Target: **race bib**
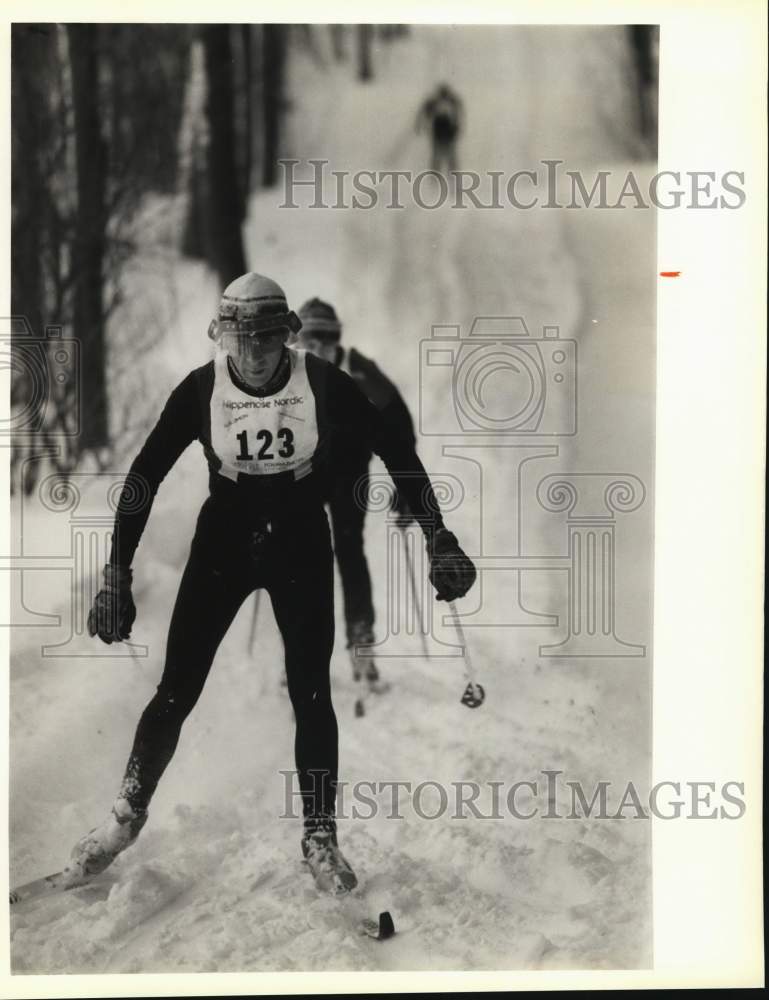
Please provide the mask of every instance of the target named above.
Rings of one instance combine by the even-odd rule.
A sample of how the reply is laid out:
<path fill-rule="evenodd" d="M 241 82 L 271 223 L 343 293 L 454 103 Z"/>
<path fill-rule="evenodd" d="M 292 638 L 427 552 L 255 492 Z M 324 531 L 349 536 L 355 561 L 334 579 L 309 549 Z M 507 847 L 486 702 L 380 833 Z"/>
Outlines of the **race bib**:
<path fill-rule="evenodd" d="M 292 472 L 297 480 L 311 472 L 312 459 L 318 444 L 316 402 L 307 376 L 304 351 L 289 349 L 291 375 L 285 387 L 272 396 L 258 397 L 250 395 L 237 387 L 230 377 L 226 353 L 218 351 L 214 361 L 215 377 L 210 407 L 212 448 L 221 462 L 220 474 L 236 482 L 240 473 L 260 476 Z"/>

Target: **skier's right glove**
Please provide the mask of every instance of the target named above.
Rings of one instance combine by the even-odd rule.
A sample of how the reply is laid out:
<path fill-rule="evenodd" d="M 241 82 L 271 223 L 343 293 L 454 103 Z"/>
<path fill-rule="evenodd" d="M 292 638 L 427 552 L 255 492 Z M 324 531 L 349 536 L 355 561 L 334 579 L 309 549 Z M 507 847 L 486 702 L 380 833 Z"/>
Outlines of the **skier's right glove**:
<path fill-rule="evenodd" d="M 473 563 L 460 547 L 455 536 L 445 528 L 440 528 L 432 538 L 432 548 L 428 542 L 428 553 L 431 562 L 429 574 L 429 578 L 437 592 L 437 600 L 453 601 L 465 595 L 473 585 L 477 574 Z"/>
<path fill-rule="evenodd" d="M 107 644 L 128 639 L 136 616 L 136 610 L 131 591 L 132 573 L 130 568 L 107 564 L 104 569 L 104 586 L 97 594 L 88 617 L 87 625 L 90 636 L 98 635 L 101 640 Z"/>

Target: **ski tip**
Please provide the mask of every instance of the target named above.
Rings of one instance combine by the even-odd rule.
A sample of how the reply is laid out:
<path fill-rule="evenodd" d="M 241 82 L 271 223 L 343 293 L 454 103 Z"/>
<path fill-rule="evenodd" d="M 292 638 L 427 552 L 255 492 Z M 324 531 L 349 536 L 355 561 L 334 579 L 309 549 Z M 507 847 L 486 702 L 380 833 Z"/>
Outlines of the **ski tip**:
<path fill-rule="evenodd" d="M 361 928 L 362 932 L 374 939 L 382 941 L 391 938 L 395 933 L 395 927 L 391 915 L 388 911 L 384 911 L 379 914 L 378 921 L 368 918 L 364 919 L 361 924 Z"/>
<path fill-rule="evenodd" d="M 387 911 L 382 911 L 379 916 L 379 929 L 378 938 L 381 940 L 386 940 L 392 937 L 395 933 L 394 923 L 391 914 Z"/>

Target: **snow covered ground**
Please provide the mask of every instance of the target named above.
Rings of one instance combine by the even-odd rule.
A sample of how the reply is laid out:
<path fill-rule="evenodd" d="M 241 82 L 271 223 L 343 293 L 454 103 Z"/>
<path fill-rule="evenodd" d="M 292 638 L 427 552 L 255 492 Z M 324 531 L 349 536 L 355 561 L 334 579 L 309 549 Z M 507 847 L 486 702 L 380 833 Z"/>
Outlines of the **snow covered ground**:
<path fill-rule="evenodd" d="M 339 838 L 360 879 L 367 911 L 391 910 L 399 934 L 384 946 L 356 935 L 338 902 L 319 897 L 299 860 L 299 820 L 279 818 L 286 798 L 281 770 L 293 768 L 293 718 L 280 682 L 282 647 L 267 599 L 259 602 L 257 643 L 249 649 L 253 602 L 246 603 L 222 645 L 203 696 L 188 722 L 139 842 L 93 886 L 12 911 L 12 962 L 18 973 L 420 969 L 639 968 L 651 964 L 650 826 L 636 819 L 513 819 L 420 819 L 404 795 L 399 819 L 388 818 L 386 804 L 373 819 L 342 819 Z M 618 634 L 632 643 L 651 642 L 652 498 L 654 411 L 654 221 L 651 212 L 384 209 L 344 211 L 277 208 L 283 193 L 275 189 L 254 197 L 246 233 L 249 267 L 277 277 L 295 305 L 316 294 L 337 304 L 348 341 L 375 357 L 400 386 L 415 416 L 419 408 L 419 342 L 436 322 L 468 326 L 476 315 L 522 315 L 535 335 L 548 323 L 579 344 L 580 432 L 558 442 L 559 457 L 537 463 L 537 476 L 557 471 L 633 473 L 647 485 L 646 503 L 617 527 Z M 367 87 L 351 83 L 352 66 L 295 55 L 292 68 L 292 152 L 299 157 L 328 157 L 331 169 L 423 169 L 427 160 L 426 139 L 412 131 L 419 102 L 434 84 L 446 78 L 464 98 L 468 125 L 459 150 L 461 168 L 527 170 L 549 155 L 576 166 L 651 172 L 626 124 L 630 97 L 619 28 L 413 28 L 410 37 L 378 49 L 377 78 Z M 564 635 L 556 629 L 501 627 L 466 629 L 488 702 L 474 713 L 461 706 L 461 660 L 422 660 L 412 639 L 397 637 L 379 664 L 394 687 L 360 720 L 352 716 L 355 693 L 342 641 L 332 663 L 343 781 L 480 782 L 541 780 L 537 801 L 545 811 L 544 768 L 584 782 L 587 795 L 599 779 L 646 788 L 650 771 L 651 658 L 542 659 L 537 648 Z M 147 657 L 108 656 L 81 636 L 67 658 L 41 657 L 40 644 L 65 640 L 64 629 L 16 629 L 11 680 L 11 884 L 60 868 L 74 840 L 103 817 L 117 789 L 138 717 L 160 677 L 167 624 L 207 479 L 202 454 L 196 445 L 183 456 L 162 487 L 135 562 L 136 642 L 149 647 Z M 207 324 L 216 302 L 215 284 L 198 265 L 169 259 L 164 268 L 136 266 L 133 323 L 164 331 L 133 373 L 115 380 L 114 399 L 139 434 L 181 376 L 208 357 Z M 484 446 L 475 454 L 487 473 L 484 541 L 489 551 L 509 552 L 515 476 L 501 453 Z M 465 460 L 443 456 L 441 437 L 423 437 L 419 448 L 429 472 L 462 478 L 470 500 L 447 518 L 472 555 L 479 539 L 477 491 Z M 563 553 L 565 524 L 534 503 L 531 477 L 522 509 L 529 552 Z M 69 517 L 31 504 L 24 509 L 25 539 L 66 552 Z M 49 613 L 66 607 L 67 573 L 27 573 L 24 595 L 28 608 Z M 386 519 L 370 515 L 367 542 L 381 632 L 386 618 Z M 564 614 L 562 573 L 525 575 L 524 605 Z M 98 483 L 83 482 L 84 505 L 101 503 Z M 500 573 L 494 599 L 503 607 L 512 576 Z M 426 406 L 433 419 L 447 403 L 428 388 Z"/>

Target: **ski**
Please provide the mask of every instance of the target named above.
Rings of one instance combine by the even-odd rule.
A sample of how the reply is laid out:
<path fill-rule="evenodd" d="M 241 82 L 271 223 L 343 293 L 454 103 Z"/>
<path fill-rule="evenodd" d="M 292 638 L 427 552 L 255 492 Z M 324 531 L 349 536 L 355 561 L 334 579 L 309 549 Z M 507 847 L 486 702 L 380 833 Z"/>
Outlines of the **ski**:
<path fill-rule="evenodd" d="M 10 891 L 10 905 L 14 905 L 22 902 L 58 891 L 63 891 L 62 881 L 64 872 L 60 871 L 31 881 L 15 888 Z"/>
<path fill-rule="evenodd" d="M 31 900 L 90 885 L 100 876 L 97 876 L 70 884 L 67 882 L 68 870 L 66 869 L 33 880 L 10 890 L 9 897 L 9 905 L 14 906 Z"/>
<path fill-rule="evenodd" d="M 47 896 L 92 884 L 93 880 L 69 886 L 64 884 L 65 871 L 60 871 L 30 881 L 11 890 L 9 894 L 9 905 L 13 906 Z M 359 933 L 372 939 L 382 941 L 387 940 L 395 934 L 394 922 L 389 911 L 382 911 L 376 920 L 369 917 L 360 917 L 358 923 Z"/>

